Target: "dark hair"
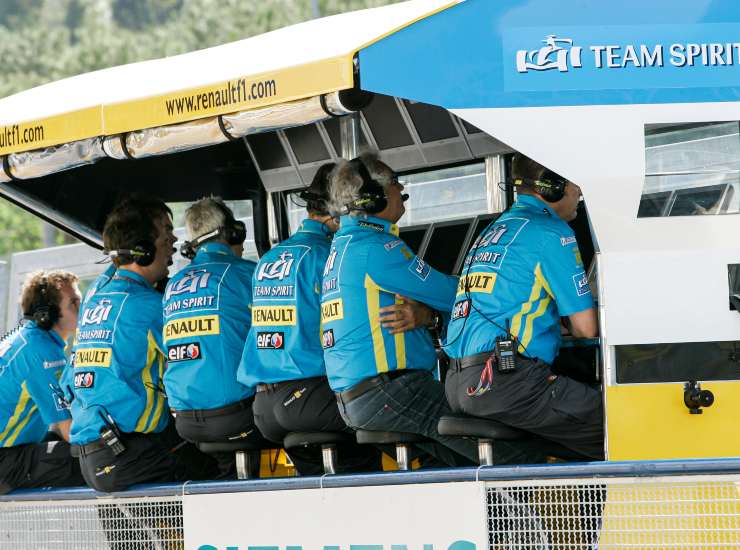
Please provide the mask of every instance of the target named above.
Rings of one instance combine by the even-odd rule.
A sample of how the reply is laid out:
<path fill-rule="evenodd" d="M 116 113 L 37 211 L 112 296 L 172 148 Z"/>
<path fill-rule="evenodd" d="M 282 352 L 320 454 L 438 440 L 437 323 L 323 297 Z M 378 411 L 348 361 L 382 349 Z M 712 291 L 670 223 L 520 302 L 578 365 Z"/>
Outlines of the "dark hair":
<path fill-rule="evenodd" d="M 327 202 L 329 199 L 329 187 L 331 179 L 331 175 L 336 165 L 334 162 L 328 162 L 319 167 L 311 183 L 300 195 L 302 199 L 306 201 L 306 208 L 310 215 L 329 215 L 329 210 Z"/>
<path fill-rule="evenodd" d="M 116 205 L 107 218 L 103 231 L 104 246 L 106 250 L 132 249 L 144 242 L 154 243 L 158 236 L 158 230 L 154 222 L 164 216 L 172 217 L 172 211 L 162 200 L 152 197 L 138 194 L 129 196 Z M 134 260 L 130 257 L 118 257 L 113 260 L 118 266 L 128 264 Z"/>
<path fill-rule="evenodd" d="M 516 153 L 512 159 L 512 174 L 513 178 L 520 178 L 534 180 L 539 180 L 547 169 L 547 168 L 530 158 L 520 153 Z"/>

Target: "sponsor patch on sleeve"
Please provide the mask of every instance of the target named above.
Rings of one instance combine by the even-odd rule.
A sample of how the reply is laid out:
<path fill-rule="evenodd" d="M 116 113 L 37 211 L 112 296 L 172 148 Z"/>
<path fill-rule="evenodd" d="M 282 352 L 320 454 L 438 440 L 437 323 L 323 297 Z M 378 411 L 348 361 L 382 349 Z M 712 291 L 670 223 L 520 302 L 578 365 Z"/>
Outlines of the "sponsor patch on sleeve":
<path fill-rule="evenodd" d="M 323 349 L 333 348 L 335 342 L 333 329 L 323 330 L 322 337 L 322 345 Z"/>
<path fill-rule="evenodd" d="M 93 388 L 95 383 L 95 372 L 88 371 L 82 372 L 75 373 L 74 378 L 74 389 L 86 389 Z"/>
<path fill-rule="evenodd" d="M 590 293 L 590 288 L 586 274 L 584 271 L 582 271 L 573 276 L 573 280 L 576 291 L 578 296 L 582 296 L 586 294 Z"/>
<path fill-rule="evenodd" d="M 168 346 L 167 351 L 167 360 L 171 363 L 192 360 L 202 358 L 201 345 L 197 342 L 192 342 L 188 343 L 185 343 Z"/>
<path fill-rule="evenodd" d="M 284 349 L 284 332 L 269 332 L 257 332 L 256 343 L 258 349 Z"/>
<path fill-rule="evenodd" d="M 575 236 L 565 237 L 560 236 L 560 240 L 561 246 L 565 247 L 569 245 L 570 244 L 576 243 L 576 239 Z"/>
<path fill-rule="evenodd" d="M 431 269 L 429 265 L 420 258 L 416 257 L 411 263 L 408 268 L 411 272 L 423 281 L 426 281 L 429 275 Z"/>
<path fill-rule="evenodd" d="M 405 242 L 401 239 L 398 239 L 387 242 L 384 246 L 385 250 L 390 251 L 399 246 L 403 244 Z"/>

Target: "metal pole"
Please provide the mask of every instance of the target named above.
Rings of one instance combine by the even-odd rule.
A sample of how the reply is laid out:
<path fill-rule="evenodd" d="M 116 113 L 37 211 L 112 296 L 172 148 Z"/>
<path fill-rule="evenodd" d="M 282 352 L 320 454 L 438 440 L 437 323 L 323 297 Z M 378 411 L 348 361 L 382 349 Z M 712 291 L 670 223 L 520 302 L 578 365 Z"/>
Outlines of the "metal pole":
<path fill-rule="evenodd" d="M 312 14 L 313 18 L 320 18 L 321 14 L 319 5 L 318 0 L 311 0 L 311 4 Z"/>
<path fill-rule="evenodd" d="M 340 117 L 340 131 L 342 155 L 345 159 L 350 160 L 358 156 L 360 128 L 360 116 L 358 112 Z"/>

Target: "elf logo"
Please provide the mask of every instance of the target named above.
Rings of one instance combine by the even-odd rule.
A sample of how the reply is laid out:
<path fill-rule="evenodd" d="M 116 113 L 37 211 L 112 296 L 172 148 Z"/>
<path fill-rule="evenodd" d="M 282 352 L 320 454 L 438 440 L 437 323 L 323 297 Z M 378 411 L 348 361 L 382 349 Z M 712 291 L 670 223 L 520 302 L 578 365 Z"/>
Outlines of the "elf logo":
<path fill-rule="evenodd" d="M 322 348 L 326 349 L 334 347 L 335 342 L 333 329 L 329 329 L 322 332 Z"/>
<path fill-rule="evenodd" d="M 94 387 L 95 376 L 95 372 L 82 372 L 74 374 L 74 388 L 77 389 L 83 388 L 86 389 Z"/>
<path fill-rule="evenodd" d="M 176 362 L 192 360 L 200 358 L 202 356 L 201 351 L 200 344 L 196 342 L 186 343 L 174 345 L 168 347 L 168 362 Z"/>
<path fill-rule="evenodd" d="M 284 349 L 284 332 L 257 332 L 257 349 Z"/>

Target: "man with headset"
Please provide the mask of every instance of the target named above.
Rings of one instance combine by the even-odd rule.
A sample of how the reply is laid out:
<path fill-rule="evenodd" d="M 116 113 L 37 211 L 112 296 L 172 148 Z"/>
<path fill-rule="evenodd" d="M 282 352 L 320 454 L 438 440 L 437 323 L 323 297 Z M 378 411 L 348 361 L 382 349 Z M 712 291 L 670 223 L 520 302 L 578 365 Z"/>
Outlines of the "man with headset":
<path fill-rule="evenodd" d="M 181 442 L 172 426 L 162 382 L 165 360 L 162 332 L 161 296 L 153 286 L 167 276 L 175 239 L 172 232 L 171 211 L 162 201 L 131 199 L 119 203 L 107 218 L 103 233 L 104 246 L 118 268 L 110 280 L 101 284 L 87 300 L 82 312 L 74 350 L 71 442 L 78 457 L 86 483 L 97 490 L 108 492 L 122 490 L 135 483 L 174 481 L 204 477 L 212 474 L 210 459 Z"/>
<path fill-rule="evenodd" d="M 446 395 L 453 409 L 474 416 L 489 418 L 523 429 L 559 443 L 585 456 L 597 459 L 603 458 L 603 410 L 600 392 L 587 385 L 552 373 L 550 368 L 561 344 L 561 317 L 566 318 L 573 336 L 588 338 L 598 336 L 598 325 L 591 292 L 574 234 L 567 222 L 574 220 L 581 193 L 579 187 L 521 154 L 516 154 L 512 163 L 513 184 L 518 192 L 518 198 L 511 208 L 486 228 L 474 243 L 466 258 L 447 334 L 445 350 L 453 361 L 446 382 Z"/>
<path fill-rule="evenodd" d="M 189 240 L 182 246 L 181 253 L 193 261 L 169 281 L 164 294 L 164 342 L 167 352 L 167 365 L 164 382 L 176 420 L 177 432 L 186 440 L 196 442 L 236 441 L 248 438 L 261 439 L 259 432 L 255 429 L 252 408 L 254 390 L 237 382 L 237 370 L 251 322 L 252 293 L 251 282 L 256 263 L 242 258 L 246 229 L 244 222 L 236 220 L 232 212 L 220 198 L 211 197 L 202 199 L 188 208 L 185 214 L 185 223 Z M 217 456 L 223 477 L 235 472 L 234 452 Z"/>
<path fill-rule="evenodd" d="M 440 325 L 440 313 L 451 311 L 457 285 L 456 278 L 439 273 L 413 254 L 398 234 L 396 223 L 405 211 L 403 189 L 392 170 L 373 155 L 364 155 L 349 162 L 341 161 L 333 176 L 330 191 L 332 211 L 341 214 L 340 227 L 334 238 L 323 273 L 322 296 L 322 335 L 324 355 L 329 382 L 336 395 L 340 411 L 347 424 L 356 429 L 409 432 L 425 436 L 433 442 L 418 445 L 449 466 L 477 462 L 477 448 L 471 441 L 441 436 L 436 429 L 439 418 L 451 411 L 444 399 L 444 388 L 433 376 L 437 361 L 432 338 L 427 328 L 421 327 L 403 332 L 386 326 L 381 316 L 381 308 L 401 302 L 404 295 L 427 306 L 427 322 L 430 327 Z"/>
<path fill-rule="evenodd" d="M 83 481 L 77 461 L 70 456 L 69 437 L 71 419 L 67 405 L 59 386 L 59 378 L 66 361 L 64 353 L 65 341 L 75 331 L 80 300 L 76 274 L 62 271 L 34 272 L 28 276 L 21 291 L 20 299 L 25 322 L 0 339 L 0 494 L 19 488 L 81 485 Z M 47 432 L 55 432 L 57 436 L 50 438 Z"/>
<path fill-rule="evenodd" d="M 291 431 L 350 431 L 340 416 L 334 395 L 328 384 L 320 335 L 320 311 L 321 277 L 330 249 L 332 236 L 339 226 L 329 213 L 327 206 L 329 176 L 335 163 L 327 163 L 319 168 L 310 186 L 299 195 L 305 201 L 308 214 L 294 235 L 274 247 L 260 259 L 253 281 L 254 304 L 252 310 L 252 325 L 240 364 L 238 381 L 257 390 L 254 407 L 255 420 L 262 434 L 269 439 L 282 444 L 283 438 Z M 366 471 L 380 469 L 380 454 L 350 441 L 338 445 L 338 471 Z M 320 450 L 308 449 L 291 449 L 288 454 L 300 475 L 317 475 L 323 473 Z"/>

